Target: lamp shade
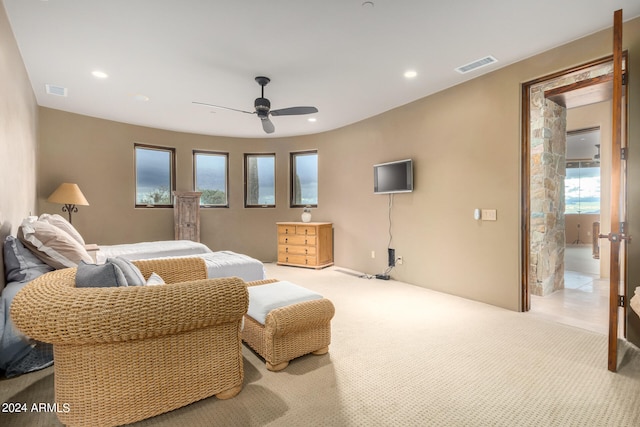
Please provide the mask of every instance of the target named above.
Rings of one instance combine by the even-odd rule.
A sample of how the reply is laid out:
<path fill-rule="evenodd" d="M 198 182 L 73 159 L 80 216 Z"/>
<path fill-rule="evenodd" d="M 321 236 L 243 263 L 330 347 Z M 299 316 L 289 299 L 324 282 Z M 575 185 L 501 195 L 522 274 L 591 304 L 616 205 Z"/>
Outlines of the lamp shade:
<path fill-rule="evenodd" d="M 89 204 L 79 188 L 77 184 L 71 183 L 62 183 L 49 197 L 47 200 L 48 202 L 69 205 L 75 205 L 88 206 Z"/>

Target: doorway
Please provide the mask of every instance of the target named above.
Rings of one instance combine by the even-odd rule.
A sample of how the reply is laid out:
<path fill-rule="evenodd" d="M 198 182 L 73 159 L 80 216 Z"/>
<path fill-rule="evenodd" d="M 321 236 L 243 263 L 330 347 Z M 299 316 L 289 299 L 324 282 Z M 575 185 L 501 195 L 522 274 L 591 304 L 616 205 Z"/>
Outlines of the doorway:
<path fill-rule="evenodd" d="M 565 177 L 577 172 L 591 173 L 586 169 L 593 165 L 597 155 L 602 177 L 610 177 L 611 149 L 611 126 L 612 58 L 608 57 L 524 84 L 523 89 L 523 222 L 523 265 L 528 267 L 523 273 L 522 311 L 538 312 L 545 299 L 558 299 L 555 305 L 545 311 L 554 320 L 607 334 L 608 325 L 609 291 L 608 276 L 609 242 L 595 238 L 593 233 L 607 233 L 610 221 L 609 208 L 609 179 L 601 180 L 602 197 L 597 221 L 584 216 L 576 225 L 574 215 L 565 213 Z M 572 138 L 599 128 L 601 141 L 590 148 L 591 154 L 574 157 L 567 150 Z M 594 240 L 597 244 L 598 260 L 587 264 L 586 269 L 591 269 L 591 277 L 572 277 L 568 272 L 582 273 L 574 267 L 582 245 L 589 245 L 586 253 L 595 251 Z M 573 115 L 584 116 L 584 111 L 602 110 L 588 121 L 576 120 Z M 592 226 L 596 221 L 600 227 L 597 231 Z M 582 216 L 582 207 L 578 207 L 577 215 Z M 582 292 L 576 291 L 583 285 Z"/>
<path fill-rule="evenodd" d="M 543 296 L 531 294 L 531 313 L 538 317 L 596 332 L 606 334 L 608 329 L 609 288 L 608 275 L 608 255 L 600 257 L 600 241 L 597 237 L 600 233 L 601 213 L 609 212 L 609 189 L 607 185 L 608 167 L 604 167 L 605 175 L 601 169 L 601 133 L 610 134 L 610 101 L 567 109 L 566 119 L 567 125 L 564 188 L 564 221 L 565 235 L 563 287 Z M 603 160 L 609 161 L 608 145 Z M 604 180 L 604 193 L 602 186 Z"/>

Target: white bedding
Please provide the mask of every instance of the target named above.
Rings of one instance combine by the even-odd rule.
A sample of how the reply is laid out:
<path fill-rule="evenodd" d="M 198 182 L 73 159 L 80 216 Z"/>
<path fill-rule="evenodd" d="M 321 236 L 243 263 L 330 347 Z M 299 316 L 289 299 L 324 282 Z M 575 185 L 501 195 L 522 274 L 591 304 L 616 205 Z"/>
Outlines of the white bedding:
<path fill-rule="evenodd" d="M 231 251 L 217 251 L 203 254 L 195 255 L 204 259 L 208 270 L 208 275 L 210 278 L 221 277 L 230 277 L 235 276 L 247 281 L 261 280 L 266 278 L 266 273 L 262 262 L 246 255 L 235 253 Z"/>
<path fill-rule="evenodd" d="M 99 245 L 99 249 L 96 254 L 96 259 L 97 263 L 101 264 L 105 262 L 107 258 L 122 257 L 131 260 L 135 260 L 168 257 L 177 257 L 208 253 L 212 252 L 207 246 L 201 243 L 185 240 L 174 240 L 168 241 L 141 242 L 130 244 L 108 245 Z"/>
<path fill-rule="evenodd" d="M 207 266 L 209 278 L 237 276 L 245 281 L 261 280 L 266 277 L 264 266 L 260 261 L 246 255 L 235 253 L 231 251 L 221 251 L 213 252 L 205 245 L 196 242 L 183 240 L 163 241 L 105 246 L 100 245 L 96 257 L 97 263 L 104 263 L 106 259 L 119 256 L 131 260 L 166 258 L 174 258 L 195 256 L 203 258 Z"/>

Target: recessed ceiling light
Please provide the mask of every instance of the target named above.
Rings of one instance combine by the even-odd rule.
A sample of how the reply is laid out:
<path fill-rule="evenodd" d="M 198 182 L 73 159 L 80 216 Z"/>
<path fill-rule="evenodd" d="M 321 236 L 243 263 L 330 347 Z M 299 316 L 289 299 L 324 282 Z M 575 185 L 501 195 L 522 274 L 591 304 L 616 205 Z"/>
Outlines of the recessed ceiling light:
<path fill-rule="evenodd" d="M 105 72 L 97 70 L 96 70 L 92 72 L 92 74 L 93 76 L 100 79 L 104 79 L 108 78 L 108 74 L 105 73 Z"/>
<path fill-rule="evenodd" d="M 417 72 L 414 70 L 409 70 L 405 72 L 404 75 L 405 78 L 415 78 L 417 76 Z"/>
<path fill-rule="evenodd" d="M 314 117 L 312 117 L 307 119 L 309 120 L 307 121 L 311 122 L 315 122 L 318 120 Z"/>
<path fill-rule="evenodd" d="M 374 6 L 374 2 L 372 1 L 366 1 L 362 2 L 362 7 L 369 8 L 373 8 Z"/>

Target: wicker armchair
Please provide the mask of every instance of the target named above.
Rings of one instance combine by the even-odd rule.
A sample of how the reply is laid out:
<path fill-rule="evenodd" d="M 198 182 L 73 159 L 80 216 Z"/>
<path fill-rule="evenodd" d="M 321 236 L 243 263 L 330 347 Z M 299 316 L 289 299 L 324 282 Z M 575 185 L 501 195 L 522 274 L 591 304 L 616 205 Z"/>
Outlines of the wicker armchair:
<path fill-rule="evenodd" d="M 89 288 L 75 288 L 75 269 L 63 269 L 46 274 L 27 285 L 14 299 L 10 312 L 16 325 L 29 337 L 54 344 L 55 388 L 55 401 L 68 411 L 56 412 L 60 421 L 68 425 L 105 426 L 126 424 L 169 411 L 213 395 L 222 399 L 231 398 L 241 391 L 243 380 L 243 360 L 241 352 L 241 321 L 248 308 L 247 285 L 239 278 L 206 279 L 207 273 L 204 261 L 198 258 L 135 261 L 146 278 L 154 271 L 168 284 L 157 286 Z"/>

